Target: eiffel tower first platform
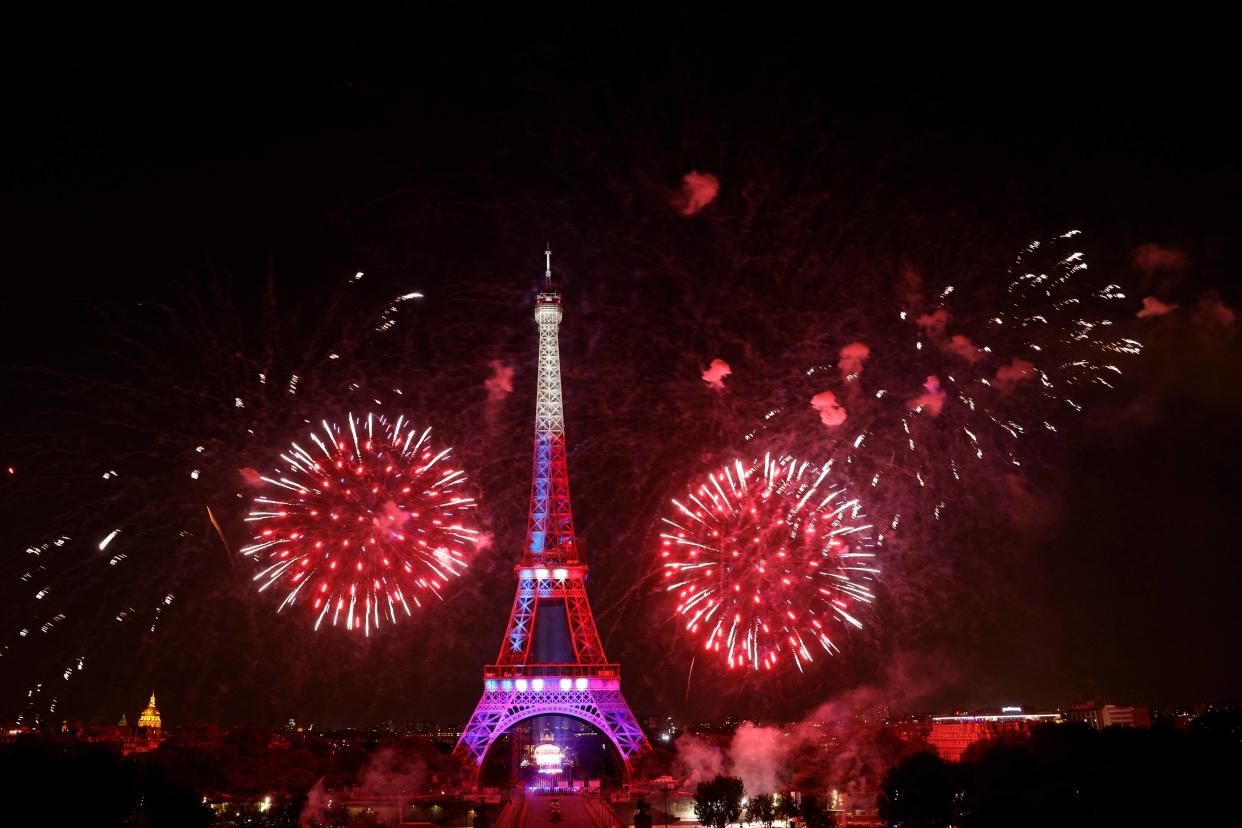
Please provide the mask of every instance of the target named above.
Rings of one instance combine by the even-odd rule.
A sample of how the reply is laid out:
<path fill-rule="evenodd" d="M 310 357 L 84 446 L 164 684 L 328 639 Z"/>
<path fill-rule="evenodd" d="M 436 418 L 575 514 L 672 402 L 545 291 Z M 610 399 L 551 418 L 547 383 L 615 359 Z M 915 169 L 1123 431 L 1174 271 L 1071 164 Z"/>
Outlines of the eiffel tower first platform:
<path fill-rule="evenodd" d="M 532 491 L 526 540 L 520 563 L 515 568 L 516 594 L 497 661 L 483 667 L 483 694 L 455 750 L 473 760 L 476 780 L 495 741 L 517 723 L 536 716 L 561 715 L 587 722 L 603 733 L 616 748 L 628 773 L 632 759 L 650 747 L 620 690 L 620 665 L 608 662 L 596 628 L 585 587 L 588 569 L 575 538 L 569 490 L 559 357 L 558 329 L 562 316 L 561 296 L 551 285 L 550 251 L 546 253 L 545 288 L 537 294 L 534 316 L 538 327 L 538 366 Z"/>

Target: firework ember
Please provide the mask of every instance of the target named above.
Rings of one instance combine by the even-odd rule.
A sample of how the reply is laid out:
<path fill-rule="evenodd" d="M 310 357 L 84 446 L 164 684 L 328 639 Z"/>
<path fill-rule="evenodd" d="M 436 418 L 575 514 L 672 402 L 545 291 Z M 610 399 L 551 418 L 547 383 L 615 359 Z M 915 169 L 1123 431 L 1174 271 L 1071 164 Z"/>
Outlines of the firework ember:
<path fill-rule="evenodd" d="M 701 638 L 704 651 L 722 656 L 728 667 L 768 671 L 789 660 L 801 671 L 817 650 L 838 653 L 839 632 L 863 626 L 860 618 L 874 599 L 873 585 L 879 573 L 875 560 L 883 537 L 874 533 L 860 501 L 831 479 L 832 462 L 819 467 L 786 455 L 778 460 L 769 454 L 748 467 L 737 461 L 708 476 L 682 498 L 673 498 L 671 513 L 661 518 L 660 553 L 666 592 L 677 594 L 677 609 L 687 631 Z"/>
<path fill-rule="evenodd" d="M 1003 277 L 977 280 L 968 287 L 945 285 L 930 289 L 917 274 L 910 274 L 891 315 L 864 323 L 846 333 L 835 332 L 818 344 L 817 362 L 802 371 L 804 379 L 779 390 L 762 422 L 744 436 L 750 440 L 765 434 L 781 442 L 794 436 L 823 456 L 836 456 L 851 470 L 850 478 L 888 485 L 893 516 L 926 500 L 926 513 L 937 519 L 970 474 L 976 485 L 995 485 L 1002 475 L 1016 473 L 1038 449 L 1023 446 L 1032 436 L 1057 434 L 1102 390 L 1113 389 L 1127 360 L 1141 353 L 1143 344 L 1127 336 L 1113 320 L 1125 315 L 1125 294 L 1118 285 L 1090 282 L 1084 254 L 1077 247 L 1079 231 L 1071 231 L 1045 242 L 1031 242 Z M 864 337 L 868 344 L 845 337 Z"/>
<path fill-rule="evenodd" d="M 258 525 L 253 544 L 242 550 L 262 567 L 255 578 L 261 592 L 278 585 L 286 590 L 279 611 L 300 603 L 313 609 L 315 629 L 326 623 L 367 634 L 421 606 L 430 595 L 439 598 L 446 583 L 463 572 L 480 533 L 466 524 L 477 503 L 465 490 L 466 474 L 451 463 L 451 449 L 432 446 L 430 428 L 418 430 L 400 416 L 392 423 L 383 415 L 356 417 L 350 413 L 344 426 L 324 420 L 319 430 L 310 433 L 304 446 L 296 441 L 280 458 L 278 470 L 261 478 L 263 486 L 246 521 Z"/>

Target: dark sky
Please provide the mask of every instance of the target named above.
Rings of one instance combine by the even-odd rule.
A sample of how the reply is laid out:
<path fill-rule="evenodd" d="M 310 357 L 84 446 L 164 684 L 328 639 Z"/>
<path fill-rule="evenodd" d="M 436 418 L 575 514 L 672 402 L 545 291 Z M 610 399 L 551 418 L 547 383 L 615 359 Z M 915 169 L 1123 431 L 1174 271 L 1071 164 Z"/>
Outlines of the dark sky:
<path fill-rule="evenodd" d="M 415 8 L 389 16 L 30 19 L 9 27 L 4 52 L 2 224 L 6 242 L 3 447 L 4 485 L 0 714 L 16 716 L 34 683 L 60 700 L 56 717 L 112 720 L 158 685 L 173 719 L 275 722 L 291 716 L 345 725 L 400 718 L 464 718 L 478 692 L 478 665 L 494 656 L 510 600 L 507 569 L 525 520 L 534 347 L 529 295 L 549 239 L 566 284 L 568 315 L 562 334 L 575 506 L 592 555 L 594 598 L 610 654 L 625 664 L 627 690 L 638 712 L 799 714 L 845 689 L 870 685 L 917 708 L 1100 700 L 1168 704 L 1239 695 L 1236 512 L 1241 455 L 1238 327 L 1209 310 L 1242 307 L 1238 248 L 1240 173 L 1229 51 L 1203 33 L 1164 19 L 1105 29 L 1070 19 L 985 36 L 895 35 L 874 25 L 827 18 L 767 19 L 702 10 L 616 18 L 428 18 Z M 655 593 L 631 587 L 647 566 L 648 532 L 667 495 L 753 426 L 824 347 L 862 337 L 904 268 L 919 270 L 927 282 L 981 284 L 1029 241 L 1082 228 L 1093 269 L 1131 295 L 1125 330 L 1148 345 L 1113 393 L 1101 395 L 1059 439 L 1037 444 L 1019 483 L 995 499 L 983 477 L 948 495 L 953 516 L 897 561 L 874 630 L 811 675 L 728 686 L 707 671 L 683 694 L 688 656 Z M 296 373 L 329 338 L 357 343 L 385 298 L 413 289 L 428 296 L 379 347 L 361 346 L 345 371 L 369 390 L 399 383 L 474 464 L 497 545 L 433 622 L 420 619 L 365 644 L 276 615 L 203 521 L 204 505 L 219 513 L 234 549 L 245 539 L 237 473 L 296 437 L 303 417 L 353 402 L 338 376 L 310 377 L 300 398 L 263 397 L 258 427 L 230 408 L 255 364 Z M 674 209 L 682 176 L 693 169 L 719 176 L 720 197 L 690 218 Z M 177 594 L 154 633 L 111 631 L 118 608 L 146 614 L 168 590 Z M 513 395 L 490 405 L 483 387 L 492 359 L 516 368 Z M 131 561 L 109 568 L 90 545 L 123 523 Z M 697 373 L 718 356 L 735 367 L 727 396 L 706 392 Z M 205 487 L 186 489 L 183 453 L 207 440 Z M 23 549 L 64 532 L 81 548 L 35 561 Z M 1158 320 L 1132 318 L 1148 294 L 1182 307 Z M 80 655 L 89 665 L 68 683 L 59 674 Z M 69 618 L 47 634 L 38 626 L 59 610 Z M 47 603 L 31 598 L 42 581 L 56 581 Z M 352 294 L 340 290 L 356 270 L 368 275 Z M 100 485 L 113 467 L 127 488 Z"/>

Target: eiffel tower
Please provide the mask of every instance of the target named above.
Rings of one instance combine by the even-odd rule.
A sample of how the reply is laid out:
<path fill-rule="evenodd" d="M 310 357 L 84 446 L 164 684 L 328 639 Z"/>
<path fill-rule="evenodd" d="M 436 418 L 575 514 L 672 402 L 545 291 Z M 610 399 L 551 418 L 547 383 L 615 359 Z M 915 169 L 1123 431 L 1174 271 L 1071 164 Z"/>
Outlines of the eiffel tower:
<path fill-rule="evenodd" d="M 585 586 L 588 569 L 575 536 L 569 491 L 559 357 L 558 329 L 563 313 L 560 294 L 552 287 L 549 249 L 544 288 L 537 295 L 534 313 L 539 335 L 533 478 L 526 542 L 520 563 L 515 567 L 516 594 L 497 662 L 484 666 L 483 694 L 458 743 L 457 752 L 473 759 L 476 780 L 494 742 L 515 725 L 536 716 L 563 715 L 592 724 L 614 744 L 628 775 L 632 758 L 650 747 L 620 690 L 620 666 L 607 660 L 591 611 Z"/>

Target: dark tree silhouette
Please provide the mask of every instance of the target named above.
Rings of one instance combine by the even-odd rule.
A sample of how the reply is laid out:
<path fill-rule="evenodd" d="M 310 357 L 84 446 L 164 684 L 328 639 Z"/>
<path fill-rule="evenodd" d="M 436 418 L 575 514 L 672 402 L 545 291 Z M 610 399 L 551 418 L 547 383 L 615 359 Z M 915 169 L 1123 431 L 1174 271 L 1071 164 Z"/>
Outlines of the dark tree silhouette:
<path fill-rule="evenodd" d="M 774 803 L 774 814 L 776 818 L 787 822 L 792 818 L 799 817 L 801 813 L 798 803 L 793 797 L 792 792 L 786 792 L 776 796 Z"/>
<path fill-rule="evenodd" d="M 724 828 L 730 822 L 737 821 L 741 814 L 741 803 L 744 793 L 743 781 L 736 777 L 718 775 L 712 779 L 698 784 L 694 796 L 694 810 L 700 824 L 714 828 Z"/>
<path fill-rule="evenodd" d="M 911 755 L 892 768 L 884 778 L 879 803 L 879 815 L 885 822 L 909 828 L 946 828 L 953 820 L 955 812 L 955 800 L 961 788 L 956 769 L 933 753 L 920 752 Z"/>
<path fill-rule="evenodd" d="M 14 825 L 90 825 L 108 828 L 115 826 L 184 826 L 190 828 L 209 825 L 213 814 L 202 802 L 202 795 L 185 782 L 170 778 L 160 765 L 152 761 L 122 758 L 110 747 L 25 735 L 12 744 L 0 745 L 0 796 L 11 810 L 5 812 Z"/>
<path fill-rule="evenodd" d="M 652 828 L 653 820 L 649 812 L 650 804 L 645 801 L 640 799 L 636 804 L 633 819 L 633 824 L 634 828 Z"/>
<path fill-rule="evenodd" d="M 762 793 L 753 795 L 748 800 L 746 806 L 746 821 L 751 822 L 757 822 L 768 828 L 772 826 L 775 816 L 773 798 L 771 794 Z"/>
<path fill-rule="evenodd" d="M 1188 731 L 1112 727 L 1099 732 L 1076 722 L 1035 728 L 1027 739 L 978 743 L 966 751 L 959 766 L 945 762 L 932 754 L 915 754 L 892 768 L 884 779 L 879 815 L 888 823 L 906 828 L 931 828 L 951 824 L 965 828 L 1058 826 L 1240 824 L 1233 792 L 1242 773 L 1242 714 L 1223 713 L 1202 716 Z"/>

